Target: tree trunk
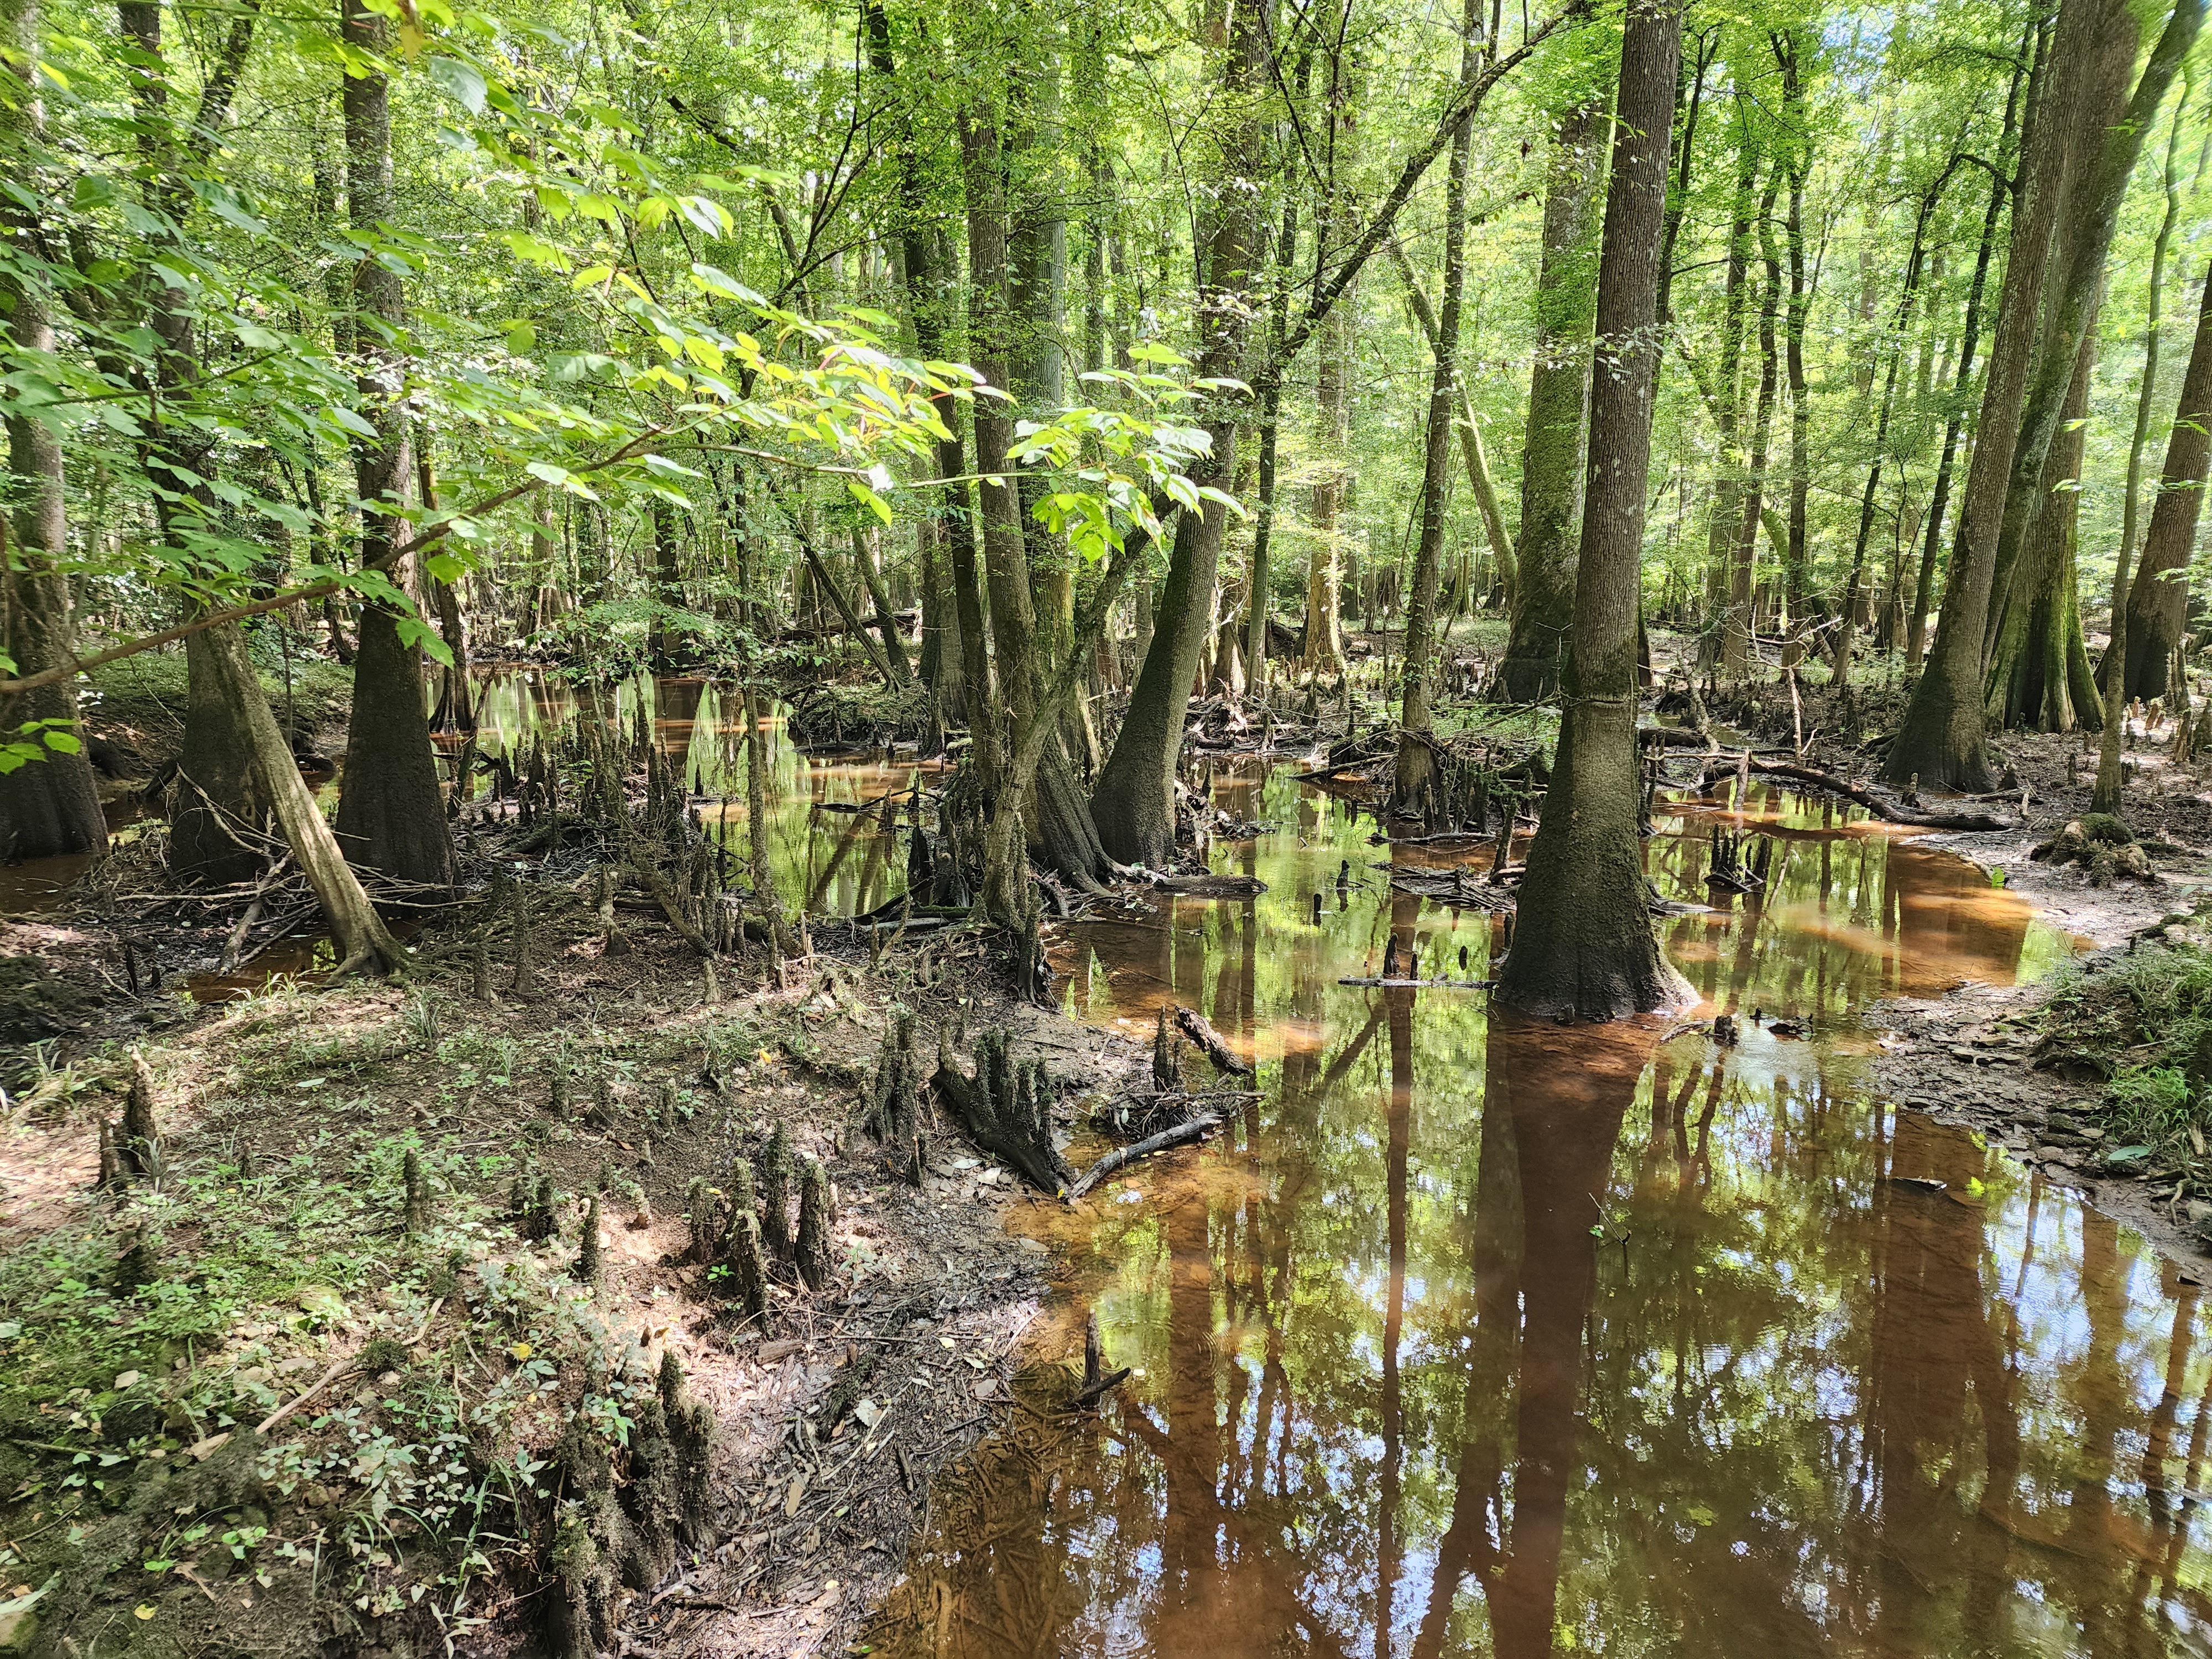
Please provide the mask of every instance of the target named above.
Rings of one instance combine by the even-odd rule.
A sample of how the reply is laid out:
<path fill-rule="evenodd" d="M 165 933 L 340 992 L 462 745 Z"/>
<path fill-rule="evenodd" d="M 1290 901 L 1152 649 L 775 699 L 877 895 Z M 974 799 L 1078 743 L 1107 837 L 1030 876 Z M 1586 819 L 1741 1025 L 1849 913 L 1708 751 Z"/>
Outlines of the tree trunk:
<path fill-rule="evenodd" d="M 396 612 L 371 603 L 362 612 L 347 749 L 336 830 L 350 859 L 392 877 L 441 890 L 452 887 L 456 866 L 426 711 L 420 648 L 402 640 Z M 355 269 L 354 294 L 357 310 L 384 325 L 357 330 L 356 349 L 362 363 L 359 387 L 377 435 L 355 444 L 356 484 L 362 504 L 358 556 L 363 566 L 383 562 L 404 524 L 396 512 L 404 487 L 409 452 L 404 362 L 391 338 L 404 325 L 404 299 L 398 276 L 374 258 L 364 256 Z M 344 78 L 343 93 L 349 220 L 356 234 L 374 235 L 394 211 L 387 76 L 374 73 Z M 380 17 L 355 9 L 356 0 L 341 0 L 342 35 L 349 43 L 372 53 L 384 50 L 386 25 Z M 386 573 L 396 586 L 405 586 L 404 562 Z"/>
<path fill-rule="evenodd" d="M 2076 556 L 2079 494 L 2096 352 L 2094 327 L 2085 332 L 2060 434 L 2051 452 L 2039 507 L 2031 523 L 2012 592 L 2007 596 L 1988 672 L 1989 711 L 2002 726 L 2066 732 L 2080 724 L 2094 730 L 2101 722 L 2100 701 L 2081 632 Z"/>
<path fill-rule="evenodd" d="M 1027 742 L 1030 727 L 1039 718 L 1047 664 L 1042 659 L 1020 497 L 1007 458 L 1013 423 L 996 404 L 979 399 L 973 411 L 976 471 L 988 480 L 981 493 L 984 558 L 989 588 L 989 618 L 1003 706 L 993 716 L 997 766 L 988 780 L 992 817 L 980 902 L 994 921 L 1018 927 L 1029 908 L 1024 852 L 1032 842 L 1044 862 L 1079 885 L 1093 886 L 1109 874 L 1092 820 L 1054 737 Z M 962 118 L 962 142 L 969 212 L 971 362 L 994 386 L 1008 385 L 1008 352 L 1019 327 L 1013 315 L 1006 161 L 995 128 L 979 114 Z M 1051 260 L 1048 228 L 1024 230 L 1031 263 Z M 1041 398 L 1050 392 L 1049 380 L 1031 378 L 1029 386 Z M 1034 269 L 1026 285 L 1030 299 L 1041 277 Z M 1018 812 L 1024 836 L 1013 836 L 1012 814 Z"/>
<path fill-rule="evenodd" d="M 1341 462 L 1348 442 L 1354 347 L 1355 295 L 1347 292 L 1323 325 L 1316 363 L 1317 458 L 1326 470 L 1313 485 L 1310 507 L 1314 537 L 1307 568 L 1304 665 L 1310 672 L 1341 674 L 1346 667 L 1341 639 L 1341 569 L 1340 519 L 1349 505 L 1352 478 Z"/>
<path fill-rule="evenodd" d="M 1430 741 L 1436 663 L 1433 638 L 1446 511 L 1452 424 L 1463 405 L 1455 374 L 1465 270 L 1466 197 L 1473 125 L 1463 125 L 1452 142 L 1446 184 L 1443 285 L 1432 346 L 1432 380 L 1425 439 L 1420 524 L 1402 667 L 1401 732 L 1395 771 L 1394 799 L 1400 811 L 1417 812 L 1420 794 L 1434 776 L 1434 751 Z M 1480 0 L 1467 0 L 1462 28 L 1462 87 L 1471 88 L 1479 70 Z M 1405 267 L 1410 287 L 1418 292 L 1419 286 L 1409 264 Z"/>
<path fill-rule="evenodd" d="M 1929 502 L 1915 592 L 1907 623 L 1905 659 L 1908 669 L 1917 667 L 1923 650 L 1945 514 L 1953 482 L 1956 455 L 1964 422 L 1964 398 L 1971 383 L 1978 343 L 1981 311 L 1999 226 L 2010 193 L 2002 173 L 1993 177 L 1962 322 L 1960 350 L 1954 383 L 1954 408 L 1946 422 L 1945 436 Z M 2016 63 L 2008 95 L 2000 153 L 2000 162 L 2010 158 L 2026 71 Z M 2030 30 L 2033 52 L 2039 54 L 2045 43 L 2040 30 Z M 2030 45 L 2023 42 L 2022 57 L 2029 55 Z"/>
<path fill-rule="evenodd" d="M 1760 369 L 1740 527 L 1731 553 L 1723 655 L 1723 666 L 1735 660 L 1739 673 L 1747 672 L 1754 632 L 1753 608 L 1756 544 L 1762 516 L 1778 370 L 1776 326 L 1781 288 L 1781 270 L 1772 232 L 1772 211 L 1780 183 L 1780 171 L 1771 172 L 1758 219 L 1765 281 L 1758 319 Z"/>
<path fill-rule="evenodd" d="M 1601 95 L 1579 102 L 1563 118 L 1549 168 L 1535 310 L 1535 333 L 1522 473 L 1517 582 L 1506 655 L 1500 669 L 1497 694 L 1509 702 L 1534 702 L 1553 695 L 1573 612 L 1586 451 L 1598 200 L 1606 161 L 1601 135 L 1611 110 Z"/>
<path fill-rule="evenodd" d="M 2142 459 L 2147 445 L 2160 355 L 2161 312 L 2165 274 L 2171 239 L 2181 206 L 2180 149 L 2185 115 L 2190 103 L 2190 79 L 2185 65 L 2183 93 L 2170 123 L 2164 170 L 2165 209 L 2154 239 L 2147 290 L 2143 365 L 2130 444 L 2124 489 L 2122 544 L 2131 557 L 2137 547 Z M 2139 648 L 2128 653 L 2125 696 L 2137 696 L 2142 653 Z M 2130 599 L 2137 613 L 2128 619 L 2130 636 L 2137 636 L 2144 621 L 2141 572 Z M 2171 653 L 2171 639 L 2157 655 L 2159 691 L 2163 691 L 2165 658 Z"/>
<path fill-rule="evenodd" d="M 261 846 L 242 844 L 238 831 L 258 836 L 266 826 L 272 804 L 254 785 L 248 734 L 239 723 L 232 704 L 209 679 L 206 648 L 187 641 L 187 711 L 179 758 L 179 780 L 170 805 L 170 868 L 179 877 L 221 885 L 250 877 L 263 865 Z M 135 57 L 131 88 L 142 147 L 154 161 L 143 179 L 146 207 L 180 224 L 191 198 L 187 168 L 203 159 L 223 124 L 252 39 L 253 14 L 235 19 L 220 67 L 208 80 L 189 127 L 176 126 L 167 107 L 170 91 L 162 42 L 162 9 L 150 0 L 118 0 L 118 23 Z M 171 421 L 144 441 L 141 463 L 155 491 L 155 518 L 164 538 L 174 544 L 217 515 L 212 441 L 185 424 Z M 183 290 L 157 274 L 148 286 L 147 325 L 156 341 L 154 379 L 160 393 L 173 406 L 185 401 L 201 371 L 193 314 Z M 191 135 L 179 155 L 174 136 L 180 130 Z"/>
<path fill-rule="evenodd" d="M 0 550 L 0 641 L 18 677 L 53 669 L 74 658 L 74 633 L 69 581 L 59 568 L 67 544 L 63 453 L 54 433 L 17 400 L 5 417 L 9 469 L 15 476 L 14 546 Z M 27 722 L 47 721 L 79 747 L 67 753 L 31 736 L 44 757 L 0 775 L 0 861 L 105 850 L 107 836 L 95 779 L 82 742 L 74 679 L 67 678 L 12 699 L 0 699 L 0 742 L 14 738 Z M 43 155 L 42 107 L 31 70 L 38 58 L 38 8 L 34 0 L 0 0 L 0 167 L 5 167 L 15 194 L 0 196 L 0 222 L 24 248 L 53 258 L 35 217 L 19 201 L 38 199 Z M 51 298 L 20 275 L 0 272 L 0 298 L 16 349 L 33 354 L 52 353 L 56 343 Z"/>
<path fill-rule="evenodd" d="M 1091 799 L 1101 842 L 1107 853 L 1123 862 L 1164 867 L 1174 855 L 1172 788 L 1192 685 L 1212 621 L 1212 606 L 1226 509 L 1209 499 L 1201 512 L 1182 514 L 1167 574 L 1158 596 L 1155 632 L 1121 728 Z M 1259 6 L 1237 8 L 1222 70 L 1223 91 L 1240 114 L 1224 140 L 1218 210 L 1207 243 L 1197 308 L 1203 343 L 1197 367 L 1200 378 L 1231 378 L 1241 371 L 1255 262 L 1258 206 L 1265 182 L 1267 128 L 1258 116 L 1267 68 L 1267 21 Z M 1237 422 L 1224 410 L 1208 422 L 1213 452 L 1194 471 L 1194 483 L 1226 489 L 1235 479 Z"/>
<path fill-rule="evenodd" d="M 1899 344 L 1907 328 L 1923 266 L 1926 232 L 1943 185 L 1960 162 L 1956 155 L 1922 198 L 1899 301 L 1894 337 L 1886 355 L 1889 357 L 1875 423 L 1873 453 L 1863 495 L 1852 560 L 1840 605 L 1832 664 L 1833 684 L 1847 689 L 1852 645 L 1860 607 L 1863 574 L 1875 513 L 1876 500 L 1894 409 L 1897 382 L 1903 353 Z"/>
<path fill-rule="evenodd" d="M 2051 60 L 2066 70 L 2046 77 L 2031 106 L 2022 182 L 1978 429 L 1936 642 L 1884 768 L 1892 782 L 1980 793 L 1991 784 L 1984 733 L 1984 665 L 1992 596 L 1999 570 L 2008 563 L 2007 533 L 2016 544 L 2070 382 L 2081 324 L 2101 272 L 2113 220 L 2141 139 L 2134 122 L 2112 126 L 2099 89 L 2111 83 L 2113 64 L 2131 64 L 2138 36 L 2131 13 L 2112 0 L 2063 0 L 2055 29 Z M 2085 107 L 2100 125 L 2083 143 L 2070 209 L 2076 257 L 2053 274 L 2051 329 L 2042 330 L 2043 296 L 2071 149 L 2081 137 Z M 2174 21 L 2193 39 L 2202 0 L 2183 0 Z M 2173 65 L 2163 41 L 2144 74 L 2170 79 Z"/>
<path fill-rule="evenodd" d="M 2212 446 L 2212 270 L 2208 270 L 2192 349 L 2186 369 L 2142 554 L 2141 569 L 2131 586 L 2125 605 L 2124 699 L 2162 697 L 2166 691 L 2168 664 L 2185 622 L 2188 571 L 2196 538 Z"/>
<path fill-rule="evenodd" d="M 880 544 L 878 532 L 855 527 L 852 532 L 854 562 L 870 596 L 878 634 L 895 686 L 911 685 L 914 673 L 905 653 L 904 643 L 880 567 Z"/>
<path fill-rule="evenodd" d="M 1741 444 L 1741 361 L 1755 188 L 1760 160 L 1748 111 L 1739 98 L 1738 172 L 1726 255 L 1720 371 L 1709 395 L 1716 428 L 1716 462 L 1707 534 L 1707 586 L 1709 609 L 1699 649 L 1699 662 L 1740 678 L 1747 668 L 1743 659 L 1729 659 L 1725 613 L 1730 568 L 1741 518 L 1743 456 Z"/>
<path fill-rule="evenodd" d="M 1811 477 L 1809 453 L 1810 401 L 1806 371 L 1804 345 L 1814 278 L 1808 270 L 1802 204 L 1812 161 L 1811 140 L 1802 133 L 1804 100 L 1797 34 L 1792 30 L 1780 36 L 1775 48 L 1784 82 L 1784 125 L 1794 135 L 1788 163 L 1788 204 L 1785 229 L 1790 289 L 1785 329 L 1785 366 L 1791 408 L 1790 495 L 1784 543 L 1785 603 L 1794 628 L 1802 624 L 1808 605 L 1808 512 Z"/>
<path fill-rule="evenodd" d="M 440 692 L 430 723 L 435 731 L 473 732 L 476 729 L 466 631 L 454 584 L 425 572 L 426 586 L 433 589 L 438 611 L 440 634 L 452 659 L 439 668 Z M 439 504 L 427 428 L 417 447 L 416 459 L 419 497 L 424 510 L 434 512 Z M 456 779 L 459 787 L 467 781 Z"/>
<path fill-rule="evenodd" d="M 1630 0 L 1621 53 L 1618 117 L 1601 245 L 1589 466 L 1565 706 L 1554 769 L 1523 883 L 1515 943 L 1500 971 L 1498 1001 L 1534 1012 L 1601 1019 L 1669 1005 L 1687 990 L 1659 951 L 1646 903 L 1638 823 L 1641 795 L 1635 732 L 1641 550 L 1657 361 L 1658 253 L 1666 209 L 1668 149 L 1678 76 L 1681 22 L 1680 0 Z"/>

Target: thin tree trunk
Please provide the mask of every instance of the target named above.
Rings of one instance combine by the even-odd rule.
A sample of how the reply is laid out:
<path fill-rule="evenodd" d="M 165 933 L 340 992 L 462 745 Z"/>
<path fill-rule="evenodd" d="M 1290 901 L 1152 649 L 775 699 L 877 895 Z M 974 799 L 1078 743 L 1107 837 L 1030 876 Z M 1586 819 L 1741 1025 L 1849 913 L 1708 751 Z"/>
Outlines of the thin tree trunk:
<path fill-rule="evenodd" d="M 1447 174 L 1442 300 L 1432 341 L 1432 381 L 1425 429 L 1419 527 L 1402 664 L 1401 738 L 1396 757 L 1394 798 L 1400 811 L 1416 811 L 1419 795 L 1434 775 L 1434 755 L 1431 742 L 1435 665 L 1434 631 L 1446 513 L 1452 425 L 1463 404 L 1455 374 L 1465 274 L 1466 194 L 1473 137 L 1471 123 L 1462 125 L 1452 141 Z M 1472 90 L 1480 65 L 1479 0 L 1466 0 L 1462 27 L 1462 89 Z M 1408 286 L 1418 291 L 1419 285 L 1407 264 Z"/>
<path fill-rule="evenodd" d="M 1848 687 L 1850 656 L 1860 604 L 1861 583 L 1875 516 L 1876 500 L 1894 410 L 1896 386 L 1902 357 L 1901 341 L 1907 328 L 1923 267 L 1927 229 L 1943 186 L 1960 162 L 1955 155 L 1922 198 L 1904 276 L 1874 435 L 1874 453 L 1863 495 L 1852 561 L 1840 605 L 1832 665 L 1833 683 L 1838 689 Z"/>
<path fill-rule="evenodd" d="M 1638 824 L 1641 793 L 1635 733 L 1640 568 L 1659 343 L 1656 325 L 1659 252 L 1666 208 L 1668 149 L 1678 81 L 1681 21 L 1680 0 L 1629 0 L 1621 52 L 1618 118 L 1601 254 L 1589 461 L 1565 713 L 1553 777 L 1523 882 L 1515 942 L 1501 969 L 1497 1000 L 1533 1012 L 1600 1019 L 1662 1007 L 1687 990 L 1660 953 L 1647 908 Z"/>
<path fill-rule="evenodd" d="M 1782 280 L 1772 228 L 1772 212 L 1780 182 L 1779 169 L 1771 173 L 1758 218 L 1765 280 L 1758 319 L 1760 368 L 1741 524 L 1732 552 L 1723 657 L 1724 665 L 1733 657 L 1744 672 L 1750 659 L 1753 632 L 1753 604 L 1756 543 L 1762 516 L 1778 370 L 1776 326 Z"/>

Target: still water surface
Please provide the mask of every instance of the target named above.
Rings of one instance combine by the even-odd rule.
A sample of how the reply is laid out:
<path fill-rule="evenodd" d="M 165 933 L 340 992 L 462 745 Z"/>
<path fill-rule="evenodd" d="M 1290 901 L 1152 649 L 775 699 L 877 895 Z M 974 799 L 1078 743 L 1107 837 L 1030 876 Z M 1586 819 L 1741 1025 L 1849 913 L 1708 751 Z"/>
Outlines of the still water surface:
<path fill-rule="evenodd" d="M 1074 1267 L 1037 1340 L 1047 1360 L 1079 1352 L 1084 1318 L 1096 1312 L 1111 1362 L 1139 1371 L 1100 1420 L 1070 1422 L 1057 1370 L 1033 1368 L 1012 1425 L 939 1484 L 908 1580 L 872 1634 L 882 1652 L 953 1656 L 1615 1655 L 2142 1656 L 2212 1652 L 2212 1535 L 2203 1505 L 2212 1357 L 2197 1292 L 2134 1236 L 1959 1130 L 1885 1103 L 1869 1085 L 1856 1010 L 1881 998 L 2047 974 L 2069 945 L 1972 866 L 1819 802 L 1753 793 L 1743 823 L 1778 840 L 1770 899 L 1666 923 L 1667 948 L 1713 1006 L 1805 1021 L 1805 1041 L 1752 1029 L 1732 1051 L 1657 1024 L 1566 1029 L 1492 1015 L 1481 993 L 1340 988 L 1379 961 L 1389 935 L 1430 967 L 1486 966 L 1503 924 L 1389 890 L 1365 818 L 1281 770 L 1216 781 L 1220 804 L 1273 828 L 1213 859 L 1270 884 L 1256 901 L 1171 903 L 1148 915 L 1066 928 L 1057 951 L 1078 1017 L 1143 1030 L 1164 998 L 1194 1005 L 1259 1061 L 1262 1096 L 1217 1146 L 1159 1162 L 1075 1212 L 1030 1206 L 1016 1224 L 1057 1239 Z M 1662 823 L 1649 866 L 1668 896 L 1701 902 L 1710 811 Z"/>

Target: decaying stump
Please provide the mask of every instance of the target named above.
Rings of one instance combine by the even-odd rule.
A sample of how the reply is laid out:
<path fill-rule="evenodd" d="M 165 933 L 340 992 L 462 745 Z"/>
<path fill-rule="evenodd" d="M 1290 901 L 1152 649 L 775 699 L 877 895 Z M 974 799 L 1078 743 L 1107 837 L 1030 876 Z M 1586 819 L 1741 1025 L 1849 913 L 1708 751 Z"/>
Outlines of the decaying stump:
<path fill-rule="evenodd" d="M 94 1188 L 100 1190 L 112 1189 L 122 1184 L 125 1176 L 118 1145 L 117 1127 L 112 1120 L 103 1120 L 99 1126 L 99 1169 Z"/>
<path fill-rule="evenodd" d="M 2111 814 L 2090 813 L 2069 822 L 2059 832 L 2031 851 L 2031 859 L 2061 866 L 2076 862 L 2087 869 L 2091 885 L 2102 887 L 2123 877 L 2149 883 L 2158 880 L 2149 856 L 2122 819 Z"/>
<path fill-rule="evenodd" d="M 1705 885 L 1747 895 L 1765 890 L 1771 868 L 1773 844 L 1771 838 L 1759 838 L 1755 848 L 1747 848 L 1752 838 L 1717 826 L 1712 830 Z"/>
<path fill-rule="evenodd" d="M 766 1275 L 762 1255 L 760 1218 L 748 1207 L 733 1212 L 721 1244 L 721 1267 L 725 1270 L 723 1282 L 727 1293 L 750 1316 L 759 1317 L 766 1311 Z"/>
<path fill-rule="evenodd" d="M 821 1160 L 810 1157 L 803 1160 L 799 1182 L 799 1223 L 793 1253 L 796 1273 L 809 1289 L 819 1293 L 830 1285 L 833 1267 L 830 1236 L 831 1216 L 830 1186 L 827 1171 Z"/>
<path fill-rule="evenodd" d="M 973 1076 L 961 1072 L 943 1044 L 933 1084 L 964 1133 L 978 1149 L 996 1158 L 1042 1191 L 1057 1194 L 1073 1180 L 1073 1173 L 1054 1146 L 1052 1136 L 1053 1086 L 1042 1060 L 1018 1066 L 1012 1057 L 1009 1034 L 984 1032 L 975 1040 L 976 1070 Z"/>
<path fill-rule="evenodd" d="M 688 1236 L 684 1260 L 694 1264 L 703 1265 L 711 1260 L 717 1234 L 718 1202 L 714 1191 L 703 1176 L 692 1177 L 686 1190 L 686 1216 Z"/>
<path fill-rule="evenodd" d="M 530 996 L 536 992 L 536 974 L 526 885 L 520 881 L 512 883 L 514 954 L 514 975 L 510 988 L 516 996 Z"/>
<path fill-rule="evenodd" d="M 1068 1401 L 1072 1409 L 1095 1411 L 1105 1394 L 1127 1380 L 1133 1373 L 1128 1366 L 1109 1370 L 1105 1367 L 1103 1346 L 1096 1312 L 1090 1315 L 1086 1332 L 1084 1382 Z"/>
<path fill-rule="evenodd" d="M 1218 1071 L 1235 1075 L 1248 1076 L 1254 1073 L 1254 1066 L 1235 1053 L 1206 1019 L 1192 1008 L 1178 1006 L 1176 1012 L 1176 1021 L 1182 1032 L 1201 1048 Z"/>
<path fill-rule="evenodd" d="M 567 1066 L 564 1062 L 556 1064 L 550 1076 L 546 1110 L 556 1119 L 565 1121 L 568 1115 L 569 1103 L 569 1082 Z"/>
<path fill-rule="evenodd" d="M 536 1243 L 548 1243 L 558 1234 L 553 1182 L 549 1176 L 539 1175 L 533 1191 L 526 1197 L 520 1191 L 526 1184 L 519 1181 L 512 1193 L 517 1200 L 516 1206 L 519 1234 L 526 1241 Z"/>
<path fill-rule="evenodd" d="M 679 1361 L 672 1350 L 664 1351 L 657 1383 L 670 1441 L 675 1455 L 679 1543 L 694 1550 L 710 1548 L 714 1544 L 709 1475 L 715 1418 L 707 1402 L 689 1397 Z"/>
<path fill-rule="evenodd" d="M 1182 1085 L 1177 1056 L 1179 1043 L 1166 1006 L 1158 1009 L 1152 1064 L 1152 1079 L 1155 1092 L 1163 1093 L 1178 1091 Z"/>

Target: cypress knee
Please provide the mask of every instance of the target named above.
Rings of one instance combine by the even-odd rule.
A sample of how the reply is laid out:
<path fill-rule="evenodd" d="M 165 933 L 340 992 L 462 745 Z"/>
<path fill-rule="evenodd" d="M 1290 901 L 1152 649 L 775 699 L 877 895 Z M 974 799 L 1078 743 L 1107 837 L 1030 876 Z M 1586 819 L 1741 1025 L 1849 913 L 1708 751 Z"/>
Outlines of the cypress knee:
<path fill-rule="evenodd" d="M 787 1208 L 793 1170 L 792 1151 L 787 1129 L 779 1121 L 771 1134 L 763 1166 L 761 1226 L 763 1245 L 770 1259 L 780 1263 L 789 1259 L 791 1249 Z"/>
<path fill-rule="evenodd" d="M 830 1182 L 826 1170 L 818 1158 L 805 1158 L 800 1177 L 798 1232 L 794 1249 L 796 1270 L 803 1283 L 817 1293 L 827 1288 L 830 1281 L 832 1265 L 830 1234 Z"/>

